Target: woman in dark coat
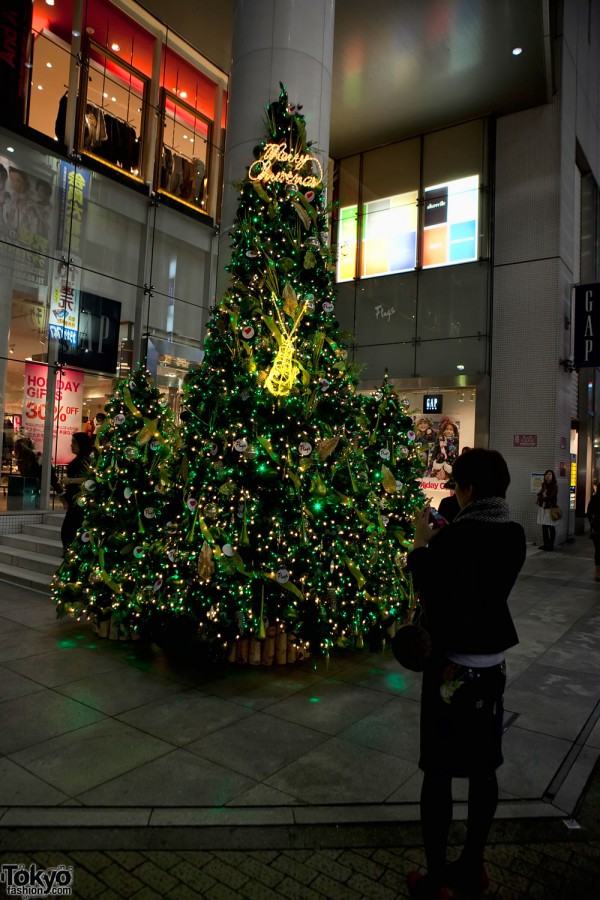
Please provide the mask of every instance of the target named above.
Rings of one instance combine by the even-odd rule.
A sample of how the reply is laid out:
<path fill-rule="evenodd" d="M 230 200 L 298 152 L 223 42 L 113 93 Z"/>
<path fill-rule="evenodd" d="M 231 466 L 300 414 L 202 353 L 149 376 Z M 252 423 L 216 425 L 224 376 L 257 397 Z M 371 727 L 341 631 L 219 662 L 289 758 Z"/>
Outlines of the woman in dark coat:
<path fill-rule="evenodd" d="M 594 545 L 595 577 L 595 581 L 600 582 L 600 493 L 596 482 L 587 508 L 586 515 L 590 523 L 591 533 L 591 538 Z"/>
<path fill-rule="evenodd" d="M 506 602 L 527 554 L 523 527 L 511 520 L 505 497 L 511 479 L 505 461 L 498 452 L 475 448 L 455 459 L 453 477 L 460 510 L 451 524 L 432 532 L 427 507 L 416 514 L 414 547 L 407 562 L 421 601 L 434 652 L 423 674 L 421 709 L 421 740 L 419 765 L 424 774 L 421 797 L 421 818 L 427 863 L 427 875 L 412 871 L 406 880 L 411 898 L 447 898 L 449 886 L 467 896 L 478 896 L 488 881 L 483 864 L 484 849 L 498 802 L 496 770 L 502 763 L 503 696 L 506 679 L 504 652 L 519 640 Z M 460 859 L 446 866 L 447 839 L 452 817 L 452 778 L 469 778 L 467 834 Z"/>
<path fill-rule="evenodd" d="M 544 474 L 541 488 L 537 495 L 537 501 L 539 508 L 537 522 L 542 526 L 543 540 L 542 550 L 553 551 L 556 532 L 556 528 L 554 522 L 551 517 L 551 509 L 557 506 L 558 484 L 553 470 L 547 470 Z"/>
<path fill-rule="evenodd" d="M 63 480 L 64 492 L 63 498 L 67 509 L 61 529 L 61 539 L 65 550 L 71 544 L 83 522 L 83 510 L 76 502 L 76 498 L 80 490 L 81 486 L 88 476 L 89 458 L 92 452 L 93 446 L 92 441 L 86 433 L 80 431 L 72 436 L 71 449 L 75 456 L 68 464 L 66 470 L 66 476 Z"/>

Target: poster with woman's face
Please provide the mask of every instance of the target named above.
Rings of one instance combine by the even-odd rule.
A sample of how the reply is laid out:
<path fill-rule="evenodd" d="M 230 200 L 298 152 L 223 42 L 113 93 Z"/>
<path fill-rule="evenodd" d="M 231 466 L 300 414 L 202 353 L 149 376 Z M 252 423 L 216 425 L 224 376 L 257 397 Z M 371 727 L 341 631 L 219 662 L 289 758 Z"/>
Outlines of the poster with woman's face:
<path fill-rule="evenodd" d="M 424 490 L 432 486 L 428 482 L 434 482 L 434 486 L 441 486 L 451 478 L 453 464 L 460 451 L 459 443 L 460 433 L 460 424 L 459 420 L 446 416 L 438 418 L 433 418 L 418 414 L 414 416 L 415 443 L 424 465 L 421 486 Z"/>

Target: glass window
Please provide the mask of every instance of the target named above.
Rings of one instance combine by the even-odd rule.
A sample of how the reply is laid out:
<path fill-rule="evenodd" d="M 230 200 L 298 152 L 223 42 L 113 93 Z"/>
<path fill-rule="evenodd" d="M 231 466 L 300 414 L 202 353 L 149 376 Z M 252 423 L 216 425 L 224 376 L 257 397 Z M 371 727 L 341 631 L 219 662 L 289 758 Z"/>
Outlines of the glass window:
<path fill-rule="evenodd" d="M 488 289 L 489 267 L 486 263 L 473 263 L 469 265 L 446 268 L 436 268 L 420 273 L 418 295 L 417 336 L 424 340 L 478 335 L 487 332 Z"/>
<path fill-rule="evenodd" d="M 416 264 L 417 234 L 417 190 L 365 203 L 362 230 L 361 277 L 369 277 L 414 269 Z"/>
<path fill-rule="evenodd" d="M 79 113 L 79 147 L 80 151 L 128 174 L 139 178 L 143 159 L 143 136 L 149 79 L 137 70 L 122 61 L 115 54 L 105 50 L 93 41 L 88 41 L 86 56 L 89 61 L 88 78 L 84 78 Z"/>
<path fill-rule="evenodd" d="M 478 233 L 479 175 L 473 175 L 442 184 L 429 186 L 424 189 L 423 235 L 422 263 L 424 268 L 468 262 L 478 259 Z"/>
<path fill-rule="evenodd" d="M 159 151 L 157 155 L 157 172 L 156 179 L 160 192 L 202 210 L 207 209 L 208 199 L 207 195 L 209 152 L 212 130 L 211 123 L 196 111 L 194 107 L 180 100 L 176 94 L 165 91 L 162 94 L 162 128 L 159 138 Z"/>
<path fill-rule="evenodd" d="M 487 338 L 483 336 L 479 338 L 475 338 L 421 341 L 416 348 L 415 376 L 424 377 L 452 375 L 471 375 L 485 372 L 487 364 Z"/>

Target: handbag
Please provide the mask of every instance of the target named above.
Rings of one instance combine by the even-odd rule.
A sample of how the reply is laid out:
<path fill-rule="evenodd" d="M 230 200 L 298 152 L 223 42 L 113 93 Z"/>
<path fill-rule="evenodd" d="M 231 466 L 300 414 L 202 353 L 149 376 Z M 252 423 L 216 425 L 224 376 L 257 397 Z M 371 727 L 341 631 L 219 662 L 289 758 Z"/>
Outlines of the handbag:
<path fill-rule="evenodd" d="M 562 512 L 559 506 L 555 506 L 550 509 L 550 516 L 553 522 L 559 521 L 562 517 Z"/>
<path fill-rule="evenodd" d="M 402 667 L 415 672 L 423 671 L 432 654 L 432 644 L 430 635 L 424 626 L 424 614 L 422 606 L 418 604 L 413 615 L 412 623 L 401 625 L 392 640 L 392 651 L 396 659 Z"/>

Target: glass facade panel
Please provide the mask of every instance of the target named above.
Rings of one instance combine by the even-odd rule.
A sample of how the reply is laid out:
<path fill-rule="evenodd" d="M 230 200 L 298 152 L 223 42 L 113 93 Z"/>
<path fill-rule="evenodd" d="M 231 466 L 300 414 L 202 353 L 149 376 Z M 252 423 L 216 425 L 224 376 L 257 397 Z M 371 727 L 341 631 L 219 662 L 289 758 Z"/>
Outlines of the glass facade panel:
<path fill-rule="evenodd" d="M 418 191 L 420 176 L 420 163 L 421 141 L 417 138 L 368 151 L 363 156 L 363 165 L 361 182 L 362 198 L 364 203 L 394 195 Z"/>
<path fill-rule="evenodd" d="M 360 376 L 362 384 L 367 383 L 371 386 L 382 382 L 386 369 L 393 378 L 413 378 L 415 366 L 415 344 L 411 343 L 388 344 L 367 346 L 356 346 L 354 353 L 354 361 L 362 365 Z"/>
<path fill-rule="evenodd" d="M 7 148 L 0 157 L 0 412 L 11 425 L 3 455 L 4 486 L 17 465 L 14 447 L 21 428 L 26 430 L 38 454 L 52 435 L 45 399 L 53 383 L 56 362 L 63 366 L 63 384 L 53 412 L 59 427 L 51 442 L 53 464 L 62 466 L 71 434 L 79 430 L 103 408 L 118 378 L 131 372 L 136 344 L 143 354 L 148 333 L 162 342 L 152 358 L 163 362 L 153 370 L 176 410 L 183 377 L 190 365 L 200 364 L 204 321 L 208 311 L 211 276 L 213 231 L 202 223 L 171 208 L 152 206 L 142 193 L 36 147 L 11 133 L 0 131 L 0 146 Z M 0 512 L 7 505 L 0 491 Z M 36 496 L 35 501 L 45 507 L 47 501 Z"/>
<path fill-rule="evenodd" d="M 447 338 L 478 335 L 487 331 L 488 288 L 489 268 L 487 264 L 473 263 L 474 264 L 431 270 L 420 274 L 418 294 L 417 334 L 420 339 Z"/>
<path fill-rule="evenodd" d="M 357 340 L 358 344 L 397 343 L 415 340 L 415 320 L 417 304 L 417 274 L 412 272 L 392 278 L 371 279 L 359 282 L 356 289 L 356 310 L 355 315 Z"/>
<path fill-rule="evenodd" d="M 479 338 L 473 338 L 426 341 L 418 342 L 416 350 L 415 375 L 421 377 L 456 375 L 463 375 L 467 376 L 487 372 L 488 343 L 486 336 Z"/>

